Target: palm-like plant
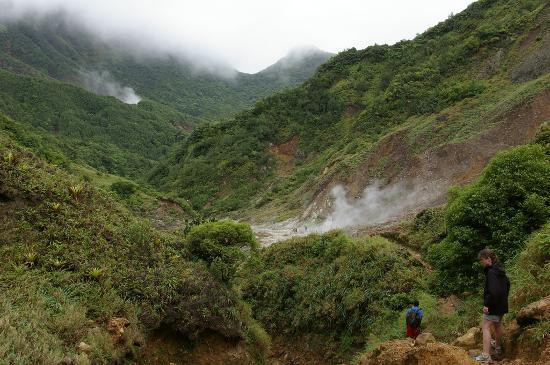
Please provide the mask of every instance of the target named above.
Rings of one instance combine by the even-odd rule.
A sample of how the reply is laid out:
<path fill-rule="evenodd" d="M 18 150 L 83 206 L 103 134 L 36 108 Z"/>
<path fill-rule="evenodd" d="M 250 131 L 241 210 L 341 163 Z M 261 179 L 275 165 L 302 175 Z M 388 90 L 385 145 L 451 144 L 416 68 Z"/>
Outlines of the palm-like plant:
<path fill-rule="evenodd" d="M 59 212 L 61 208 L 61 204 L 57 202 L 56 203 L 52 203 L 51 206 L 52 210 L 55 212 Z"/>
<path fill-rule="evenodd" d="M 63 261 L 57 258 L 55 259 L 50 260 L 51 266 L 56 269 L 59 269 L 63 267 L 64 263 Z"/>
<path fill-rule="evenodd" d="M 4 155 L 4 161 L 10 164 L 15 165 L 16 163 L 16 159 L 15 155 L 11 152 L 9 152 Z"/>
<path fill-rule="evenodd" d="M 80 201 L 82 196 L 83 188 L 81 185 L 72 185 L 68 188 L 70 196 L 77 202 L 79 202 Z"/>
<path fill-rule="evenodd" d="M 32 251 L 27 253 L 26 253 L 24 257 L 25 263 L 27 266 L 31 267 L 35 265 L 38 259 L 38 255 L 36 252 Z"/>
<path fill-rule="evenodd" d="M 89 268 L 88 274 L 89 278 L 96 281 L 100 281 L 104 273 L 103 269 L 102 269 L 98 267 L 94 267 L 90 269 Z"/>

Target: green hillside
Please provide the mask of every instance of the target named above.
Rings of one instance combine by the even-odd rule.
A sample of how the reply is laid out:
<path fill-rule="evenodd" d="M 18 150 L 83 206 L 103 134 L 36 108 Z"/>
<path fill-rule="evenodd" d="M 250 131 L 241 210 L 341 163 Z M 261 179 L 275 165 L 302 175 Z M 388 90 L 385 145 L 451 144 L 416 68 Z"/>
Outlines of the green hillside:
<path fill-rule="evenodd" d="M 228 338 L 245 338 L 252 354 L 257 348 L 261 330 L 252 328 L 254 324 L 238 295 L 216 271 L 195 255 L 183 236 L 161 233 L 144 220 L 136 217 L 106 193 L 47 163 L 13 141 L 4 131 L 0 131 L 0 221 L 2 228 L 0 247 L 2 258 L 0 265 L 0 287 L 3 293 L 0 302 L 0 357 L 3 362 L 18 364 L 58 363 L 68 357 L 80 364 L 105 364 L 140 359 L 139 353 L 147 332 L 163 326 L 190 340 L 213 330 Z M 219 223 L 220 227 L 234 240 L 241 238 L 240 245 L 248 245 L 255 250 L 255 242 L 249 227 L 243 225 Z M 124 334 L 119 341 L 112 340 L 108 324 L 115 318 L 125 318 Z M 92 350 L 82 351 L 80 342 L 84 343 Z M 237 255 L 243 261 L 246 255 Z M 202 242 L 200 237 L 193 242 Z"/>
<path fill-rule="evenodd" d="M 550 30 L 548 26 L 549 8 L 545 1 L 495 1 L 483 0 L 474 3 L 463 12 L 448 19 L 410 41 L 403 41 L 391 46 L 377 45 L 361 50 L 351 49 L 338 54 L 322 65 L 312 78 L 298 88 L 275 95 L 258 102 L 252 110 L 242 112 L 232 120 L 196 129 L 176 150 L 174 154 L 150 174 L 150 182 L 165 190 L 175 192 L 191 201 L 195 208 L 217 213 L 255 208 L 296 213 L 308 205 L 317 194 L 333 181 L 344 181 L 365 166 L 392 133 L 399 132 L 410 158 L 386 164 L 382 158 L 375 167 L 361 173 L 374 178 L 389 178 L 406 169 L 409 162 L 430 148 L 469 139 L 491 128 L 508 113 L 549 89 L 549 72 L 548 46 Z"/>
<path fill-rule="evenodd" d="M 303 82 L 330 54 L 312 50 L 299 56 L 294 55 L 255 75 L 236 73 L 230 78 L 198 71 L 192 65 L 171 57 L 151 58 L 135 55 L 130 51 L 103 43 L 90 34 L 68 25 L 62 15 L 41 20 L 12 22 L 4 21 L 0 33 L 0 112 L 19 123 L 25 132 L 18 133 L 19 141 L 32 149 L 36 147 L 28 141 L 30 132 L 42 140 L 39 153 L 56 164 L 70 161 L 90 166 L 100 171 L 140 180 L 154 167 L 158 160 L 169 152 L 174 144 L 197 125 L 213 118 L 225 117 L 280 89 Z M 112 97 L 96 95 L 81 88 L 86 83 L 111 83 L 120 89 L 130 85 L 142 99 L 137 105 L 126 104 Z M 2 128 L 8 128 L 2 120 Z"/>
<path fill-rule="evenodd" d="M 443 362 L 448 352 L 460 351 L 467 361 L 470 354 L 449 344 L 480 323 L 483 304 L 483 270 L 476 258 L 479 250 L 488 247 L 497 253 L 511 281 L 510 312 L 504 318 L 506 364 L 546 364 L 550 354 L 550 325 L 547 302 L 522 324 L 519 318 L 523 308 L 550 295 L 550 7 L 545 0 L 481 0 L 408 42 L 347 50 L 323 62 L 331 55 L 316 51 L 294 51 L 274 65 L 255 75 L 237 73 L 232 80 L 193 71 L 192 67 L 173 58 L 144 59 L 113 48 L 59 21 L 0 25 L 0 364 L 94 364 L 364 365 L 368 355 L 392 365 Z M 415 199 L 417 211 L 388 225 L 303 235 L 262 247 L 247 220 L 266 223 L 291 217 L 305 217 L 309 207 L 319 210 L 334 185 L 342 184 L 357 198 L 374 180 L 389 186 L 411 179 L 439 200 L 426 209 Z M 96 72 L 134 90 L 143 100 L 133 105 L 80 88 L 82 70 Z M 405 313 L 415 298 L 424 311 L 421 331 L 433 334 L 436 342 L 425 346 L 404 340 Z M 410 351 L 401 363 L 397 359 L 401 351 Z M 442 180 L 438 191 L 429 183 Z"/>
<path fill-rule="evenodd" d="M 35 76 L 45 76 L 79 85 L 82 81 L 82 72 L 108 73 L 110 77 L 122 85 L 132 87 L 138 95 L 158 102 L 185 115 L 185 121 L 190 124 L 206 120 L 228 117 L 275 91 L 298 84 L 306 80 L 331 54 L 319 51 L 310 51 L 302 57 L 288 57 L 267 69 L 256 74 L 247 74 L 238 72 L 227 66 L 221 66 L 220 72 L 209 73 L 194 66 L 190 62 L 170 56 L 154 55 L 142 52 L 138 55 L 123 45 L 108 45 L 75 26 L 70 26 L 62 14 L 49 16 L 45 20 L 23 21 L 16 23 L 5 23 L 0 34 L 0 67 L 16 73 L 23 73 Z"/>
<path fill-rule="evenodd" d="M 23 76 L 0 70 L 0 112 L 24 125 L 27 130 L 32 131 L 43 139 L 43 145 L 49 145 L 50 150 L 56 149 L 61 155 L 44 154 L 53 162 L 58 163 L 69 160 L 94 167 L 102 171 L 135 178 L 139 178 L 152 167 L 161 156 L 165 155 L 170 148 L 184 133 L 181 128 L 184 117 L 181 113 L 168 109 L 153 101 L 145 101 L 137 105 L 127 105 L 111 97 L 97 96 L 80 88 L 49 79 Z M 26 132 L 17 133 L 22 143 L 31 136 Z M 11 128 L 7 120 L 1 118 L 0 129 Z M 30 142 L 25 144 L 31 148 L 36 147 Z"/>
<path fill-rule="evenodd" d="M 492 245 L 506 262 L 513 285 L 511 300 L 512 317 L 524 306 L 548 294 L 548 246 L 549 190 L 540 184 L 547 184 L 550 166 L 547 128 L 539 134 L 534 144 L 517 147 L 494 158 L 478 182 L 460 191 L 448 206 L 418 215 L 412 222 L 406 222 L 398 243 L 382 237 L 349 238 L 339 231 L 296 238 L 264 248 L 259 248 L 248 225 L 222 221 L 193 226 L 186 235 L 159 232 L 144 220 L 136 217 L 108 194 L 38 158 L 14 142 L 9 133 L 0 130 L 0 222 L 3 228 L 1 238 L 0 288 L 3 294 L 0 300 L 0 357 L 10 363 L 26 364 L 70 361 L 83 364 L 123 362 L 135 363 L 151 355 L 147 352 L 164 353 L 166 362 L 178 361 L 195 363 L 194 351 L 215 332 L 229 346 L 212 348 L 222 363 L 264 364 L 269 353 L 270 334 L 277 343 L 302 351 L 300 359 L 308 363 L 337 364 L 351 362 L 354 355 L 375 347 L 378 343 L 403 336 L 404 312 L 411 298 L 419 298 L 427 318 L 423 329 L 448 342 L 479 321 L 481 269 L 471 270 L 474 253 L 488 235 L 503 237 L 520 232 L 520 241 L 514 240 L 514 247 L 501 238 Z M 436 293 L 456 282 L 460 306 L 453 313 L 440 313 Z M 531 327 L 529 349 L 540 354 L 549 331 L 546 321 Z M 435 272 L 403 245 L 413 247 L 419 241 Z M 180 352 L 165 352 L 170 337 L 179 338 Z M 474 283 L 469 292 L 460 294 L 461 287 L 457 277 Z M 458 241 L 464 250 L 439 250 Z M 499 226 L 493 217 L 508 217 L 507 225 Z M 535 212 L 532 220 L 517 219 L 523 214 Z M 112 332 L 117 323 L 123 326 L 124 332 Z M 200 360 L 208 362 L 213 357 L 198 354 Z M 461 254 L 460 266 L 451 260 Z M 457 220 L 471 215 L 475 220 Z M 456 236 L 460 230 L 471 235 Z"/>

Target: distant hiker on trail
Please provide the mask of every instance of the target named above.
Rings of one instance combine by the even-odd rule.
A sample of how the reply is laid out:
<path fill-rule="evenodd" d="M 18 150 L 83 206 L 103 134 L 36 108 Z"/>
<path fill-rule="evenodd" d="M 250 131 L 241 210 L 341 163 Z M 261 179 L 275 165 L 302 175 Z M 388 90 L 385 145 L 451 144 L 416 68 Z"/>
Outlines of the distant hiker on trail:
<path fill-rule="evenodd" d="M 420 328 L 423 315 L 423 311 L 419 307 L 419 301 L 415 300 L 412 305 L 409 309 L 406 314 L 406 336 L 415 339 L 420 334 L 421 330 Z"/>
<path fill-rule="evenodd" d="M 491 249 L 484 249 L 479 252 L 478 257 L 480 263 L 484 266 L 485 278 L 483 318 L 482 328 L 483 332 L 483 352 L 475 359 L 482 362 L 491 361 L 491 327 L 493 327 L 495 336 L 494 347 L 494 355 L 500 357 L 502 354 L 501 342 L 502 332 L 502 325 L 501 323 L 503 315 L 508 312 L 508 297 L 510 286 L 510 282 L 496 254 Z"/>

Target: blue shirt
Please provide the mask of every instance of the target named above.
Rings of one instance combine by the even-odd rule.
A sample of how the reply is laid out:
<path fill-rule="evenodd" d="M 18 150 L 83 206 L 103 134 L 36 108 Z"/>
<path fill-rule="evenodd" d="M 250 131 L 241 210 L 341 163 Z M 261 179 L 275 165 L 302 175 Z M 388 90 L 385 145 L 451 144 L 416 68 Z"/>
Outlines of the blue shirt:
<path fill-rule="evenodd" d="M 417 313 L 417 314 L 421 319 L 423 316 L 423 312 L 420 308 L 416 306 L 412 306 L 407 312 L 408 313 L 413 312 L 413 311 Z"/>

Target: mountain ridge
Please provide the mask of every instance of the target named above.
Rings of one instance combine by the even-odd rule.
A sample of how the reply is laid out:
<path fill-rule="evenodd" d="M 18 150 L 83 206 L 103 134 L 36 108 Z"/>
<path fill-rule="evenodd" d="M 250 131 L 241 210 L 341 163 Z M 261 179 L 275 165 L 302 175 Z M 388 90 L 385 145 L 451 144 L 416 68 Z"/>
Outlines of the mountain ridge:
<path fill-rule="evenodd" d="M 58 18 L 61 14 L 41 19 L 12 22 L 3 21 L 5 29 L 0 33 L 0 67 L 18 73 L 24 73 L 36 76 L 41 75 L 82 86 L 82 72 L 107 73 L 121 85 L 133 88 L 138 95 L 151 99 L 189 116 L 190 122 L 194 123 L 214 120 L 227 117 L 242 109 L 250 106 L 253 102 L 281 89 L 299 84 L 307 79 L 319 65 L 333 54 L 320 51 L 309 52 L 277 73 L 269 67 L 257 73 L 251 74 L 242 73 L 227 66 L 208 66 L 202 70 L 200 62 L 187 61 L 174 55 L 157 54 L 152 51 L 140 51 L 136 53 L 124 45 L 116 46 L 101 40 L 87 31 Z M 218 67 L 223 71 L 215 71 Z"/>
<path fill-rule="evenodd" d="M 377 179 L 389 182 L 407 178 L 402 172 L 406 170 L 405 161 L 421 161 L 429 156 L 428 151 L 437 146 L 452 145 L 453 141 L 469 139 L 503 120 L 512 107 L 527 102 L 548 88 L 548 68 L 550 63 L 547 50 L 549 6 L 542 1 L 523 3 L 512 1 L 498 2 L 485 0 L 473 3 L 464 11 L 431 28 L 411 41 L 403 41 L 391 46 L 377 45 L 361 50 L 351 49 L 340 53 L 322 65 L 308 81 L 297 88 L 262 100 L 252 110 L 244 111 L 228 122 L 197 129 L 179 147 L 169 160 L 150 174 L 150 181 L 160 188 L 175 191 L 194 203 L 195 208 L 222 215 L 232 211 L 266 219 L 282 219 L 299 216 L 305 211 L 330 210 L 330 189 L 340 182 L 352 189 L 348 197 L 356 196 Z M 384 146 L 390 135 L 400 131 L 408 148 L 396 138 L 396 144 Z M 540 124 L 548 117 L 545 108 L 536 121 Z M 353 186 L 351 176 L 360 176 L 361 186 Z M 531 75 L 517 82 L 518 74 Z M 506 145 L 495 145 L 496 151 Z M 484 164 L 479 162 L 477 173 Z M 460 182 L 453 178 L 451 184 Z"/>

